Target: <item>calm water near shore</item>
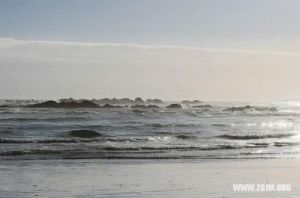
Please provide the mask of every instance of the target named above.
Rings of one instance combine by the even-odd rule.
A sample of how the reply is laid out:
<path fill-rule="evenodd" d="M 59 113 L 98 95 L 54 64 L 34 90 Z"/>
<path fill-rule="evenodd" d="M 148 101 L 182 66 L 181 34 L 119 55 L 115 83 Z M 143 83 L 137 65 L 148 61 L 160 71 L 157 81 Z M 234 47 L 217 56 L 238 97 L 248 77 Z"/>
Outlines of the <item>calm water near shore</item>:
<path fill-rule="evenodd" d="M 0 161 L 0 197 L 10 198 L 57 197 L 71 198 L 76 197 L 81 198 L 112 197 L 128 198 L 135 197 L 194 197 L 217 198 L 224 197 L 229 198 L 255 198 L 279 198 L 284 197 L 295 198 L 299 197 L 300 191 L 300 160 L 296 159 L 246 159 L 240 160 L 236 159 L 190 160 L 125 160 L 89 159 L 87 160 L 26 160 Z M 232 185 L 237 183 L 264 184 L 287 184 L 291 185 L 291 191 L 281 192 L 235 192 Z"/>

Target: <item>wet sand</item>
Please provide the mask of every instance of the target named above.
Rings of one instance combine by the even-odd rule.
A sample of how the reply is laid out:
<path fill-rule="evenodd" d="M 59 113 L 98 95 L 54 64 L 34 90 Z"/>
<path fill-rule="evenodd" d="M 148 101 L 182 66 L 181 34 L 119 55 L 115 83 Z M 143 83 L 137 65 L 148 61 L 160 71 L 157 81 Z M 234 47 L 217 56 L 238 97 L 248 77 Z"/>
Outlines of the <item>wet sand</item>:
<path fill-rule="evenodd" d="M 0 161 L 0 197 L 6 198 L 49 197 L 130 197 L 231 197 L 299 197 L 300 191 L 300 159 L 284 159 L 218 160 L 118 160 L 98 160 L 46 160 L 24 161 Z M 238 193 L 233 191 L 233 183 L 246 183 L 263 184 L 267 183 L 282 184 L 290 184 L 292 188 L 290 192 L 256 192 Z"/>

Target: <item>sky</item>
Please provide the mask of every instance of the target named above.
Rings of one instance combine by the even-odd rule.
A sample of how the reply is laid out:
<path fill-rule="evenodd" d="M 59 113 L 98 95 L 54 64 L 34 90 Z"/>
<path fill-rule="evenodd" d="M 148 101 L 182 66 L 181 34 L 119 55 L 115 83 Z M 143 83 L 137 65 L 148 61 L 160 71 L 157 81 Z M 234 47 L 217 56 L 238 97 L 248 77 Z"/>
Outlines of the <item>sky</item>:
<path fill-rule="evenodd" d="M 35 98 L 39 99 L 72 97 L 79 98 L 128 97 L 159 98 L 170 100 L 194 99 L 220 101 L 254 101 L 299 100 L 300 96 L 297 85 L 300 85 L 300 12 L 298 12 L 300 1 L 294 0 L 206 0 L 79 0 L 0 0 L 0 98 Z"/>

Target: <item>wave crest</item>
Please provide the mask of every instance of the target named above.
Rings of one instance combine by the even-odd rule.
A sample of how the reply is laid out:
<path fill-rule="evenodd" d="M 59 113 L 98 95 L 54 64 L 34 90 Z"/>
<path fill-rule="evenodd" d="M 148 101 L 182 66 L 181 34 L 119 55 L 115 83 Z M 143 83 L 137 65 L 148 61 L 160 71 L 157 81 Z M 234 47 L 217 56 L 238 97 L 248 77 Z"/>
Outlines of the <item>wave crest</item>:
<path fill-rule="evenodd" d="M 227 134 L 218 136 L 215 137 L 220 138 L 232 140 L 244 140 L 261 139 L 278 138 L 287 138 L 295 135 L 297 134 L 274 134 L 258 135 L 232 135 Z"/>

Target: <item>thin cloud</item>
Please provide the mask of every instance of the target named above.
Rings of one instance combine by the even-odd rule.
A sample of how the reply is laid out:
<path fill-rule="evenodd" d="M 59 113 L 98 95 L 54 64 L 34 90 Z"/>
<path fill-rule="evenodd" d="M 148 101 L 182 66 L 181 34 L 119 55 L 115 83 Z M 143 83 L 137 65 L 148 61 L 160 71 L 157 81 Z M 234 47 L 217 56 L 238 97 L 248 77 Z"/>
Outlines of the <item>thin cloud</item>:
<path fill-rule="evenodd" d="M 33 40 L 19 40 L 12 38 L 0 38 L 0 48 L 4 48 L 21 47 L 19 46 L 28 47 L 36 47 L 40 48 L 47 47 L 83 47 L 116 48 L 138 49 L 143 50 L 184 50 L 205 52 L 216 53 L 224 52 L 225 53 L 234 53 L 257 54 L 276 55 L 293 56 L 300 56 L 299 52 L 274 51 L 267 50 L 243 49 L 239 49 L 217 48 L 209 48 L 193 47 L 187 46 L 165 45 L 151 45 L 132 43 L 91 43 L 79 42 L 59 41 L 55 41 Z"/>

